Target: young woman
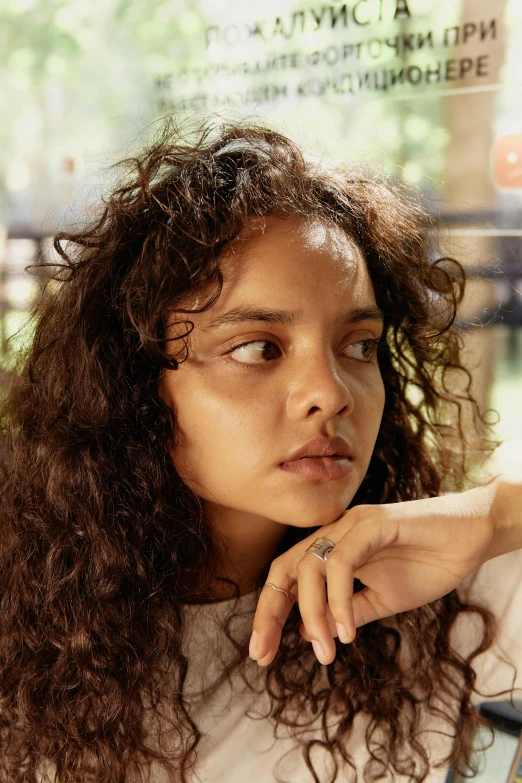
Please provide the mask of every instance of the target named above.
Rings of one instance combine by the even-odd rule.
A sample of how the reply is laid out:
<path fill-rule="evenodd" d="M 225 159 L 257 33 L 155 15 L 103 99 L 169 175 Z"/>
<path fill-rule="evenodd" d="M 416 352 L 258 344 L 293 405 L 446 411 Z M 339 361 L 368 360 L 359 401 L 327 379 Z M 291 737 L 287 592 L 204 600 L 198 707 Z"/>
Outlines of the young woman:
<path fill-rule="evenodd" d="M 476 718 L 471 701 L 476 684 L 475 657 L 492 645 L 496 618 L 486 606 L 454 590 L 424 606 L 354 628 L 342 594 L 352 592 L 352 575 L 338 565 L 335 528 L 349 507 L 427 498 L 462 485 L 466 465 L 463 420 L 478 422 L 453 325 L 464 282 L 462 268 L 448 259 L 434 261 L 428 218 L 415 204 L 386 182 L 306 160 L 291 140 L 264 128 L 232 126 L 206 130 L 190 144 L 167 125 L 163 136 L 126 167 L 97 221 L 54 240 L 61 260 L 36 312 L 36 334 L 2 407 L 5 456 L 2 461 L 0 627 L 0 778 L 6 782 L 246 781 L 443 780 L 449 760 L 467 765 Z M 266 620 L 280 621 L 250 641 L 257 602 Z M 272 569 L 292 552 L 300 552 L 294 578 Z M 455 629 L 477 619 L 467 651 L 456 643 Z M 335 622 L 347 625 L 346 644 L 338 640 Z M 474 547 L 476 566 L 486 541 Z"/>

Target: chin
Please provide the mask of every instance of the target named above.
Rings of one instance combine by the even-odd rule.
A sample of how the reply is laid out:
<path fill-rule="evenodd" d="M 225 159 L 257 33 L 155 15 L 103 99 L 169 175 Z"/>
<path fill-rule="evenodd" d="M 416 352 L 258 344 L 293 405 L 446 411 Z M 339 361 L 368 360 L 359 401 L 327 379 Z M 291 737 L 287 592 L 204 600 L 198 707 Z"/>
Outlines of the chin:
<path fill-rule="evenodd" d="M 337 520 L 345 512 L 351 501 L 355 493 L 354 493 L 345 500 L 340 501 L 326 500 L 313 505 L 307 504 L 301 507 L 301 504 L 296 503 L 288 514 L 273 517 L 276 521 L 280 521 L 286 524 L 302 528 L 309 528 L 327 525 Z"/>

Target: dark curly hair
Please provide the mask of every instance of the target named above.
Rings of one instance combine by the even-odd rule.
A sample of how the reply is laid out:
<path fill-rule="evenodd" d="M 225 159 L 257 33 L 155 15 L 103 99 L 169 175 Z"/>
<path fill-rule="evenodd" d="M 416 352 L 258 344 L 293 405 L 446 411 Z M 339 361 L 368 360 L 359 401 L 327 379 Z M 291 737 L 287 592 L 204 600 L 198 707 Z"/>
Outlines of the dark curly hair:
<path fill-rule="evenodd" d="M 32 313 L 36 327 L 31 345 L 18 358 L 16 372 L 1 406 L 2 441 L 0 517 L 0 766 L 2 783 L 34 783 L 42 758 L 54 761 L 58 783 L 124 783 L 131 769 L 156 759 L 185 782 L 201 735 L 182 692 L 189 664 L 181 649 L 184 627 L 181 596 L 191 575 L 214 577 L 216 542 L 203 517 L 201 500 L 179 479 L 168 450 L 176 435 L 175 416 L 157 393 L 165 369 L 176 369 L 183 357 L 174 358 L 166 337 L 169 320 L 188 295 L 212 293 L 202 310 L 212 306 L 221 290 L 220 256 L 252 217 L 314 216 L 340 226 L 362 249 L 386 326 L 379 358 L 387 402 L 370 468 L 351 505 L 395 502 L 431 496 L 464 486 L 467 460 L 464 431 L 472 421 L 485 454 L 490 446 L 479 433 L 481 418 L 470 392 L 470 379 L 459 358 L 459 336 L 454 324 L 465 281 L 462 266 L 448 258 L 435 260 L 430 219 L 408 194 L 380 178 L 308 160 L 293 142 L 276 132 L 257 126 L 207 124 L 194 136 L 181 135 L 172 119 L 142 153 L 118 164 L 118 181 L 91 223 L 56 235 L 53 244 L 61 260 L 45 265 L 50 280 Z M 360 628 L 352 645 L 337 644 L 337 658 L 327 666 L 329 689 L 314 690 L 320 665 L 300 633 L 298 604 L 292 608 L 275 661 L 266 669 L 266 688 L 272 704 L 271 719 L 293 727 L 288 708 L 313 700 L 316 713 L 344 715 L 336 731 L 316 740 L 350 765 L 346 744 L 356 714 L 363 712 L 371 718 L 365 738 L 372 753 L 363 778 L 372 781 L 391 768 L 420 783 L 429 773 L 429 758 L 416 733 L 425 710 L 444 718 L 455 739 L 450 760 L 469 766 L 472 736 L 479 721 L 469 701 L 476 681 L 471 661 L 493 643 L 495 619 L 487 609 L 464 601 L 456 590 L 431 604 Z M 178 749 L 168 754 L 151 747 L 143 725 L 147 703 L 153 709 L 165 693 L 171 702 Z M 484 625 L 481 642 L 467 658 L 452 648 L 450 633 L 460 613 L 475 613 Z M 408 672 L 402 671 L 398 657 L 406 644 L 413 652 Z M 289 547 L 312 531 L 292 528 L 284 543 Z M 318 781 L 307 743 L 303 749 L 314 780 Z M 171 668 L 167 679 L 160 662 L 166 660 Z M 382 731 L 386 741 L 371 742 Z"/>

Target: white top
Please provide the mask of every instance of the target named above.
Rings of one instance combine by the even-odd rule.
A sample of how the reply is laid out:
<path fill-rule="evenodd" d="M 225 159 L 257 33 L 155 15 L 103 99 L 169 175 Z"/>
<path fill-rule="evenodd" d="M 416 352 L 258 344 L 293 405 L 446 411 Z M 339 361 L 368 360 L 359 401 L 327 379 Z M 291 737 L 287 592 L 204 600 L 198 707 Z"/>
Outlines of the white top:
<path fill-rule="evenodd" d="M 189 630 L 183 641 L 183 649 L 189 660 L 189 669 L 184 690 L 190 709 L 190 714 L 204 735 L 197 746 L 198 761 L 189 775 L 189 780 L 202 783 L 273 783 L 278 780 L 288 783 L 313 783 L 313 778 L 305 763 L 301 747 L 288 733 L 288 728 L 279 726 L 274 737 L 274 723 L 268 719 L 255 720 L 252 713 L 266 715 L 270 701 L 262 684 L 267 670 L 248 658 L 243 670 L 248 681 L 257 684 L 257 693 L 251 693 L 239 675 L 232 677 L 233 686 L 226 680 L 201 698 L 197 697 L 203 686 L 207 687 L 219 680 L 219 673 L 234 654 L 234 648 L 218 624 L 231 613 L 235 603 L 233 599 L 213 604 L 183 606 Z M 499 622 L 498 642 L 474 661 L 478 689 L 491 694 L 512 686 L 513 670 L 498 657 L 504 653 L 518 666 L 515 699 L 522 695 L 522 549 L 488 561 L 458 588 L 463 596 L 487 606 L 495 612 Z M 366 719 L 358 714 L 348 747 L 358 771 L 358 780 L 363 780 L 363 767 L 369 757 L 364 737 Z M 246 610 L 233 627 L 234 636 L 249 639 L 259 590 L 240 598 L 234 612 Z M 450 752 L 451 739 L 432 732 L 437 724 L 430 716 L 426 723 L 426 746 L 432 766 Z M 455 642 L 464 654 L 473 648 L 474 632 L 481 627 L 472 617 L 460 616 L 455 631 Z M 315 767 L 324 781 L 330 780 L 332 768 L 330 756 L 317 747 L 311 752 Z M 150 783 L 174 783 L 159 766 L 152 764 Z M 431 772 L 425 783 L 444 783 L 448 771 L 446 765 Z M 308 739 L 321 734 L 313 726 L 301 739 Z M 353 779 L 352 774 L 340 772 L 337 779 L 340 783 Z M 381 780 L 406 783 L 410 777 L 389 777 Z M 474 704 L 487 699 L 473 693 Z M 438 724 L 447 733 L 448 724 Z M 491 697 L 503 700 L 507 696 Z"/>
<path fill-rule="evenodd" d="M 234 690 L 225 682 L 211 695 L 191 702 L 190 713 L 204 735 L 198 746 L 198 760 L 195 771 L 201 783 L 243 783 L 254 780 L 258 783 L 272 783 L 276 780 L 275 765 L 278 778 L 285 783 L 312 783 L 313 778 L 305 763 L 300 746 L 289 736 L 285 727 L 278 727 L 276 739 L 273 724 L 269 719 L 255 720 L 246 715 L 246 711 L 267 714 L 269 700 L 261 681 L 267 670 L 249 659 L 245 667 L 245 676 L 259 682 L 260 693 L 254 694 L 247 690 L 239 677 L 235 678 Z M 459 592 L 470 600 L 476 600 L 492 609 L 499 621 L 498 642 L 474 661 L 478 689 L 486 693 L 494 693 L 512 686 L 513 670 L 498 657 L 504 652 L 518 668 L 515 698 L 522 697 L 522 549 L 488 561 L 460 586 Z M 211 605 L 185 606 L 184 610 L 190 623 L 190 632 L 184 641 L 184 651 L 191 661 L 186 686 L 187 696 L 199 690 L 204 682 L 211 683 L 220 670 L 220 659 L 225 660 L 234 651 L 218 623 L 232 611 L 234 599 Z M 358 714 L 349 746 L 361 780 L 363 767 L 369 757 L 364 737 L 366 720 Z M 474 632 L 481 630 L 481 623 L 473 616 L 460 616 L 455 631 L 454 642 L 463 653 L 473 650 Z M 238 628 L 243 627 L 245 640 L 249 638 L 259 591 L 241 597 L 237 607 L 248 612 L 239 622 Z M 427 732 L 426 742 L 433 765 L 449 753 L 451 739 Z M 321 755 L 319 748 L 315 748 L 313 754 L 314 766 L 325 781 L 330 780 L 331 762 L 329 754 Z M 425 783 L 444 783 L 447 773 L 447 765 L 431 772 Z M 167 779 L 158 774 L 153 783 L 167 783 Z M 485 697 L 473 694 L 472 702 L 486 701 Z M 396 776 L 385 780 L 407 781 L 408 777 Z M 430 717 L 426 727 L 436 728 L 435 720 Z M 338 781 L 352 780 L 351 776 L 340 774 Z M 320 734 L 312 729 L 306 736 L 311 738 Z M 447 732 L 447 723 L 438 725 Z M 490 700 L 508 698 L 500 695 Z"/>

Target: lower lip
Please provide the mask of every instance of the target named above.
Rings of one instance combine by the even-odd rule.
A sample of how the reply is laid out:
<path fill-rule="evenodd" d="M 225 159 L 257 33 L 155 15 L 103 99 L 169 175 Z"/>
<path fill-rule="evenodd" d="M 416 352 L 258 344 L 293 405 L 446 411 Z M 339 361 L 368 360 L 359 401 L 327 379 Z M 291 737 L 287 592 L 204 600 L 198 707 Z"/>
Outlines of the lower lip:
<path fill-rule="evenodd" d="M 280 468 L 286 471 L 298 474 L 307 479 L 332 480 L 343 478 L 352 470 L 353 462 L 350 458 L 332 457 L 317 457 L 315 458 L 303 458 L 289 462 L 281 463 Z"/>

